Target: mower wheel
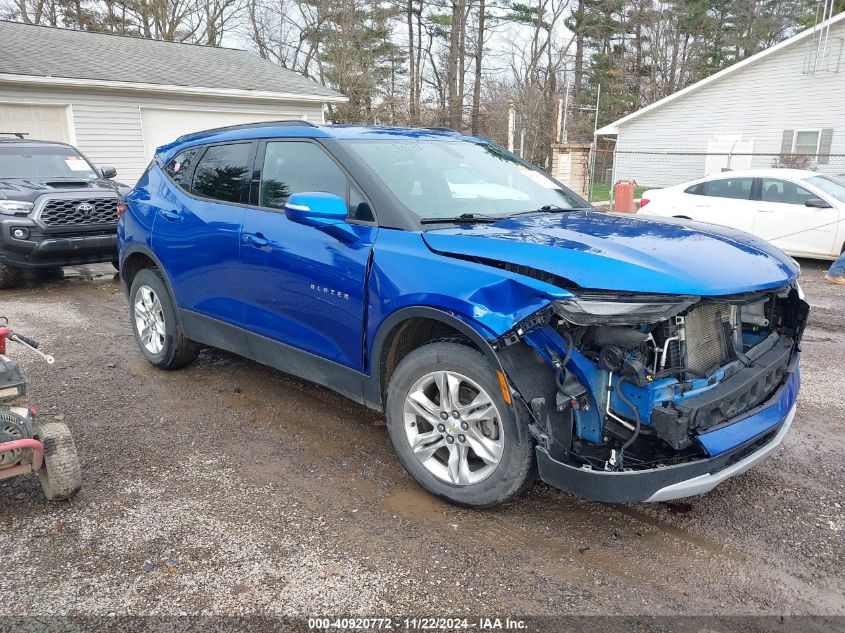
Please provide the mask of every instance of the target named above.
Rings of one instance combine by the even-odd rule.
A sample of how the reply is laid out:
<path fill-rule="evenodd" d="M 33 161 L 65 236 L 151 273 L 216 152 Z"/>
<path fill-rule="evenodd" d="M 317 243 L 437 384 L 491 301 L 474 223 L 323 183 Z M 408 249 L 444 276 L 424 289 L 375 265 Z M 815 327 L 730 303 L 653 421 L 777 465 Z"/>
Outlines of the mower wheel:
<path fill-rule="evenodd" d="M 37 438 L 44 444 L 44 463 L 38 473 L 43 491 L 48 500 L 60 500 L 69 498 L 80 490 L 82 483 L 80 466 L 75 445 L 69 429 L 65 424 L 52 422 L 39 426 Z"/>

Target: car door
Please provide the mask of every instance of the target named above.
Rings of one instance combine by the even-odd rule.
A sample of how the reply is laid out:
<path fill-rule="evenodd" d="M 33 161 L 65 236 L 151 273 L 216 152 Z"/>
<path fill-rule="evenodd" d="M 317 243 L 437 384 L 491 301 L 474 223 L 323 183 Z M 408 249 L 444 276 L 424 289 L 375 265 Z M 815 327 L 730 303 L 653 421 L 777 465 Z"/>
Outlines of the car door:
<path fill-rule="evenodd" d="M 729 176 L 699 183 L 685 190 L 684 198 L 689 201 L 689 217 L 696 220 L 717 224 L 749 232 L 753 231 L 754 217 L 756 207 L 752 199 L 754 179 L 750 177 Z"/>
<path fill-rule="evenodd" d="M 257 145 L 253 142 L 238 142 L 192 148 L 179 154 L 164 168 L 172 183 L 159 205 L 152 232 L 152 246 L 166 271 L 178 306 L 234 324 L 242 324 L 244 311 L 238 297 L 240 285 L 238 275 L 240 230 L 245 208 L 243 204 L 249 191 L 249 171 Z"/>
<path fill-rule="evenodd" d="M 790 253 L 829 256 L 835 249 L 834 245 L 840 211 L 832 205 L 827 208 L 809 207 L 805 204 L 808 199 L 822 198 L 822 196 L 790 180 L 774 178 L 762 178 L 757 211 L 755 217 L 755 234 Z"/>
<path fill-rule="evenodd" d="M 363 337 L 366 281 L 372 249 L 378 230 L 369 204 L 339 164 L 316 142 L 301 139 L 269 141 L 260 145 L 253 179 L 251 204 L 244 215 L 240 246 L 243 280 L 241 290 L 246 311 L 246 323 L 250 331 L 358 370 L 363 368 Z M 293 222 L 286 217 L 283 208 L 289 195 L 315 191 L 329 192 L 345 199 L 351 210 L 349 221 L 357 239 L 342 240 L 317 228 Z"/>

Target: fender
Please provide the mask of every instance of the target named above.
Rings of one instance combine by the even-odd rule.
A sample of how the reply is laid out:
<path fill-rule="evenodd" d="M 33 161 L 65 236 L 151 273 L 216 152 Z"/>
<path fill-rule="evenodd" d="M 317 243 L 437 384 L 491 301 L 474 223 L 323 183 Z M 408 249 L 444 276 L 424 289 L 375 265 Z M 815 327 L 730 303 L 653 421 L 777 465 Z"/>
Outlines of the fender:
<path fill-rule="evenodd" d="M 381 374 L 380 361 L 387 338 L 394 328 L 403 322 L 415 318 L 428 318 L 448 325 L 467 337 L 477 346 L 488 359 L 495 370 L 504 372 L 499 359 L 490 342 L 465 320 L 451 313 L 436 308 L 425 306 L 408 306 L 398 310 L 382 321 L 374 338 L 369 357 L 370 376 L 365 385 L 365 399 L 371 403 L 378 403 L 380 411 L 384 409 L 382 394 Z"/>
<path fill-rule="evenodd" d="M 119 272 L 121 284 L 128 301 L 130 289 L 124 276 L 124 268 L 123 263 L 132 255 L 138 253 L 143 254 L 154 262 L 158 270 L 164 281 L 166 287 L 176 309 L 177 317 L 180 321 L 179 325 L 182 326 L 180 314 L 174 293 L 173 294 L 171 283 L 165 268 L 158 258 L 146 244 L 136 242 L 126 248 L 120 262 L 121 266 Z"/>

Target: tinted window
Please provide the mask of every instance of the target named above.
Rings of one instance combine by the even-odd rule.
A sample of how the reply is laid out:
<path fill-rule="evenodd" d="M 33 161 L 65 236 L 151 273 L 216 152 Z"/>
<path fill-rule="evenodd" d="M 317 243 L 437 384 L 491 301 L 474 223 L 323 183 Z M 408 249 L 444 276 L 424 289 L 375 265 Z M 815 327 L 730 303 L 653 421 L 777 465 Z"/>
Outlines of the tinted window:
<path fill-rule="evenodd" d="M 170 161 L 170 163 L 163 169 L 177 185 L 186 190 L 190 190 L 190 181 L 197 156 L 200 152 L 200 148 L 191 148 L 180 153 Z"/>
<path fill-rule="evenodd" d="M 349 179 L 337 165 L 320 147 L 308 142 L 287 141 L 267 143 L 259 194 L 259 206 L 281 209 L 291 194 L 317 191 L 331 193 L 347 201 L 351 219 L 370 221 L 374 219 L 369 205 L 355 187 L 350 187 Z"/>
<path fill-rule="evenodd" d="M 349 208 L 350 212 L 350 218 L 361 221 L 371 222 L 376 220 L 368 202 L 363 197 L 356 187 L 352 186 L 350 190 Z"/>
<path fill-rule="evenodd" d="M 687 188 L 684 192 L 690 194 L 700 195 L 704 194 L 704 191 L 707 183 L 700 183 Z"/>
<path fill-rule="evenodd" d="M 249 143 L 210 146 L 202 157 L 195 171 L 192 189 L 196 194 L 226 202 L 240 202 L 242 189 L 249 170 L 248 163 L 251 147 Z"/>
<path fill-rule="evenodd" d="M 788 204 L 803 205 L 807 199 L 817 197 L 816 195 L 801 187 L 791 182 L 773 179 L 763 179 L 761 189 L 761 197 L 762 201 Z"/>
<path fill-rule="evenodd" d="M 704 195 L 716 197 L 746 200 L 750 200 L 753 180 L 752 178 L 726 178 L 708 182 Z"/>

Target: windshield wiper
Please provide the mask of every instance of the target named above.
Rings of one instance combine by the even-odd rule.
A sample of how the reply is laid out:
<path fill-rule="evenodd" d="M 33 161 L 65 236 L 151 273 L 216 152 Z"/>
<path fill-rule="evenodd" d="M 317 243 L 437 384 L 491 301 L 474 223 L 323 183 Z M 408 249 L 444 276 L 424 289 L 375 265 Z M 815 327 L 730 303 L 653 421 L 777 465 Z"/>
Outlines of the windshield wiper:
<path fill-rule="evenodd" d="M 489 223 L 498 221 L 505 218 L 501 217 L 496 217 L 479 213 L 465 213 L 458 216 L 441 218 L 432 217 L 420 219 L 420 224 L 453 223 L 459 224 L 464 223 Z"/>
<path fill-rule="evenodd" d="M 532 214 L 543 213 L 557 213 L 574 211 L 579 210 L 584 210 L 587 208 L 582 208 L 570 207 L 566 208 L 558 205 L 548 204 L 539 208 L 515 213 L 514 213 L 506 217 L 513 217 Z"/>

